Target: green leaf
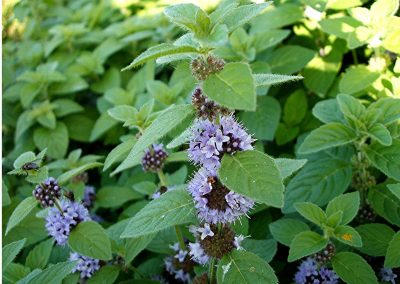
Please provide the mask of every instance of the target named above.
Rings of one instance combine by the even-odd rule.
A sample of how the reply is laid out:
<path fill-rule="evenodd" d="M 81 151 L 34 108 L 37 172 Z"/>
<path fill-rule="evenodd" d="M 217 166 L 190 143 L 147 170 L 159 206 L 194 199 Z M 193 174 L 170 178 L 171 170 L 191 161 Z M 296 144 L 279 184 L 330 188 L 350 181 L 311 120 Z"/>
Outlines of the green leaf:
<path fill-rule="evenodd" d="M 328 239 L 326 239 L 320 235 L 314 232 L 310 231 L 305 231 L 300 233 L 295 236 L 291 243 L 288 257 L 288 261 L 291 262 L 315 253 L 325 248 L 328 243 Z"/>
<path fill-rule="evenodd" d="M 55 107 L 54 112 L 57 117 L 63 117 L 73 113 L 82 112 L 84 109 L 81 105 L 71 100 L 67 99 L 59 99 L 52 102 L 52 105 Z"/>
<path fill-rule="evenodd" d="M 49 129 L 41 127 L 35 129 L 33 136 L 34 141 L 36 146 L 41 150 L 48 148 L 47 153 L 50 157 L 57 158 L 63 158 L 67 151 L 69 142 L 68 137 L 68 132 L 67 128 L 63 122 L 57 122 L 55 129 Z"/>
<path fill-rule="evenodd" d="M 217 274 L 217 283 L 233 283 L 237 284 L 260 283 L 270 283 L 268 284 L 278 283 L 278 280 L 273 270 L 268 263 L 256 255 L 252 253 L 241 250 L 234 250 L 229 254 L 223 257 L 218 265 Z"/>
<path fill-rule="evenodd" d="M 16 283 L 17 284 L 29 284 L 32 278 L 33 278 L 37 275 L 41 273 L 43 271 L 40 269 L 35 269 L 32 271 L 24 277 L 23 278 L 18 280 Z M 28 268 L 24 267 L 26 268 L 24 269 L 30 269 Z"/>
<path fill-rule="evenodd" d="M 58 82 L 51 85 L 50 90 L 51 93 L 54 94 L 62 95 L 69 94 L 81 91 L 87 89 L 89 85 L 88 84 L 79 74 L 67 74 L 67 76 L 66 81 L 62 82 Z"/>
<path fill-rule="evenodd" d="M 356 65 L 358 66 L 353 66 L 347 69 L 345 73 L 341 79 L 339 85 L 339 89 L 341 93 L 352 94 L 364 90 L 369 86 L 377 79 L 378 79 L 380 75 L 378 72 L 374 72 L 368 69 L 368 67 L 363 65 Z"/>
<path fill-rule="evenodd" d="M 309 202 L 299 202 L 301 203 L 296 203 L 294 206 L 298 213 L 308 220 L 319 226 L 322 226 L 326 221 L 327 217 L 325 213 L 321 208 L 314 204 Z"/>
<path fill-rule="evenodd" d="M 167 144 L 166 148 L 168 149 L 172 149 L 182 145 L 182 144 L 189 142 L 191 133 L 191 127 L 189 127 L 186 129 L 180 134 L 176 137 L 169 143 Z"/>
<path fill-rule="evenodd" d="M 287 26 L 296 22 L 303 18 L 304 10 L 302 7 L 294 3 L 287 2 L 279 5 L 272 5 L 266 9 L 266 11 L 254 19 L 251 23 L 252 28 L 251 31 L 254 32 L 259 32 L 276 28 Z"/>
<path fill-rule="evenodd" d="M 400 201 L 400 183 L 396 184 L 390 184 L 387 186 L 393 195 L 395 195 Z"/>
<path fill-rule="evenodd" d="M 195 219 L 195 208 L 191 197 L 188 193 L 186 189 L 177 189 L 172 191 L 168 191 L 159 198 L 152 201 L 148 204 L 131 219 L 121 236 L 123 238 L 129 238 L 138 237 L 157 232 L 172 226 L 188 223 Z"/>
<path fill-rule="evenodd" d="M 272 54 L 268 62 L 270 65 L 273 73 L 284 74 L 292 74 L 301 70 L 308 62 L 312 60 L 315 55 L 315 51 L 303 47 L 291 45 L 286 45 L 275 50 Z"/>
<path fill-rule="evenodd" d="M 345 225 L 349 223 L 354 219 L 358 212 L 360 204 L 360 196 L 358 192 L 353 192 L 341 195 L 340 195 L 330 201 L 326 209 L 326 213 L 329 217 L 336 212 L 341 211 L 343 212 L 342 219 L 340 223 L 341 225 Z"/>
<path fill-rule="evenodd" d="M 284 218 L 285 219 L 280 219 L 270 224 L 269 227 L 270 231 L 274 238 L 275 239 L 279 242 L 287 246 L 289 246 L 296 235 L 302 232 L 310 230 L 309 226 L 305 223 L 299 220 L 294 219 Z"/>
<path fill-rule="evenodd" d="M 134 107 L 127 105 L 119 105 L 109 110 L 108 109 L 108 114 L 113 118 L 116 120 L 124 122 L 124 126 L 129 126 L 135 122 L 136 118 L 137 111 Z"/>
<path fill-rule="evenodd" d="M 4 271 L 7 267 L 15 258 L 24 246 L 26 241 L 26 239 L 23 239 L 18 241 L 10 243 L 6 245 L 2 248 L 2 270 Z"/>
<path fill-rule="evenodd" d="M 307 160 L 305 159 L 299 159 L 297 160 L 293 159 L 281 158 L 277 158 L 276 160 L 275 158 L 275 163 L 277 166 L 280 172 L 283 179 L 284 179 L 292 175 L 292 174 L 300 169 L 306 164 Z"/>
<path fill-rule="evenodd" d="M 350 184 L 352 176 L 352 172 L 351 165 L 345 161 L 334 159 L 324 158 L 319 160 L 307 163 L 289 183 L 286 188 L 285 193 L 285 205 L 283 209 L 284 214 L 285 213 L 295 212 L 293 204 L 297 202 L 305 201 L 314 203 L 320 206 L 327 204 L 330 200 L 344 192 Z"/>
<path fill-rule="evenodd" d="M 322 126 L 312 131 L 305 139 L 298 150 L 299 153 L 303 154 L 307 154 L 317 152 L 334 147 L 339 146 L 345 145 L 352 142 L 357 138 L 353 130 L 340 123 L 333 122 Z"/>
<path fill-rule="evenodd" d="M 390 146 L 392 143 L 392 139 L 391 135 L 389 131 L 383 124 L 377 123 L 378 124 L 374 124 L 371 128 L 368 129 L 368 133 L 371 138 L 374 139 L 382 145 L 385 146 Z"/>
<path fill-rule="evenodd" d="M 400 232 L 399 230 L 393 237 L 389 244 L 386 255 L 385 260 L 384 267 L 389 268 L 400 267 Z"/>
<path fill-rule="evenodd" d="M 30 110 L 26 110 L 28 111 L 25 111 L 18 117 L 17 122 L 15 133 L 15 137 L 14 141 L 18 141 L 21 137 L 35 122 L 33 118 Z"/>
<path fill-rule="evenodd" d="M 373 223 L 371 224 L 366 224 L 356 227 L 356 229 L 362 237 L 363 242 L 363 246 L 359 250 L 364 253 L 373 256 L 385 256 L 389 243 L 392 239 L 395 233 L 393 229 L 386 225 L 377 223 Z"/>
<path fill-rule="evenodd" d="M 27 197 L 27 198 L 20 202 L 11 215 L 7 224 L 7 226 L 5 234 L 7 235 L 9 231 L 18 225 L 25 217 L 29 215 L 32 210 L 36 207 L 38 203 L 34 197 Z"/>
<path fill-rule="evenodd" d="M 105 171 L 111 167 L 114 163 L 121 161 L 126 157 L 136 142 L 138 140 L 134 139 L 129 139 L 120 144 L 112 150 L 111 151 L 108 155 L 104 163 L 104 166 L 103 171 Z"/>
<path fill-rule="evenodd" d="M 151 241 L 152 241 L 156 234 L 154 232 L 153 234 L 145 235 L 140 237 L 134 238 L 129 238 L 125 240 L 125 261 L 130 263 L 140 252 L 146 248 Z"/>
<path fill-rule="evenodd" d="M 338 103 L 336 99 L 330 99 L 328 100 L 324 100 L 317 103 L 314 107 L 312 111 L 313 115 L 321 121 L 325 123 L 338 122 L 345 122 L 344 116 L 343 115 L 339 107 Z"/>
<path fill-rule="evenodd" d="M 377 110 L 381 111 L 381 115 L 378 121 L 382 123 L 382 124 L 387 125 L 391 123 L 400 119 L 400 99 L 392 98 L 378 98 L 380 99 L 370 105 L 368 109 L 368 112 L 373 110 Z"/>
<path fill-rule="evenodd" d="M 343 211 L 337 211 L 327 217 L 326 225 L 330 227 L 331 228 L 336 228 L 341 223 L 343 216 Z"/>
<path fill-rule="evenodd" d="M 68 171 L 61 175 L 57 178 L 59 184 L 64 184 L 74 177 L 90 169 L 92 169 L 96 167 L 100 167 L 104 164 L 103 163 L 97 162 L 92 162 L 80 166 Z"/>
<path fill-rule="evenodd" d="M 111 208 L 120 206 L 126 202 L 137 199 L 140 199 L 143 195 L 139 194 L 132 189 L 128 187 L 114 186 L 105 186 L 100 189 L 96 194 L 96 205 L 100 207 L 107 208 Z"/>
<path fill-rule="evenodd" d="M 26 258 L 26 263 L 25 261 L 26 266 L 27 266 L 33 270 L 37 268 L 44 269 L 46 266 L 50 257 L 51 252 L 53 247 L 54 241 L 53 239 L 49 239 L 45 241 L 44 241 L 37 245 L 31 250 Z"/>
<path fill-rule="evenodd" d="M 54 283 L 60 283 L 65 277 L 71 273 L 73 268 L 75 267 L 77 262 L 76 261 L 72 262 L 68 261 L 67 262 L 63 262 L 50 266 L 38 274 L 30 280 L 29 284 L 33 284 Z"/>
<path fill-rule="evenodd" d="M 264 261 L 269 262 L 272 260 L 277 251 L 277 243 L 276 241 L 272 239 L 264 240 L 258 240 L 250 239 L 246 238 L 241 244 L 242 247 L 247 251 L 255 254 L 264 260 Z"/>
<path fill-rule="evenodd" d="M 255 37 L 254 42 L 254 49 L 255 47 L 257 53 L 261 52 L 280 43 L 281 42 L 286 38 L 289 36 L 290 32 L 289 30 L 281 30 L 277 29 L 275 30 L 267 30 L 253 34 L 251 34 Z M 270 80 L 274 81 L 279 78 L 275 76 L 281 76 L 283 75 L 268 74 L 264 74 L 268 76 L 268 77 L 267 80 L 272 79 Z M 264 75 L 262 74 L 252 74 L 255 75 Z M 299 79 L 292 79 L 296 80 L 301 79 L 301 77 L 297 78 Z M 261 82 L 263 81 L 262 79 Z"/>
<path fill-rule="evenodd" d="M 249 64 L 236 62 L 226 64 L 223 70 L 216 74 L 212 74 L 203 82 L 203 90 L 208 97 L 220 104 L 229 108 L 253 111 L 256 109 L 256 98 L 255 85 Z"/>
<path fill-rule="evenodd" d="M 68 243 L 72 250 L 79 253 L 79 254 L 102 260 L 110 260 L 112 257 L 111 247 L 111 243 L 103 227 L 96 223 L 92 221 L 86 221 L 78 224 L 71 232 L 68 241 Z"/>
<path fill-rule="evenodd" d="M 119 266 L 113 265 L 105 265 L 90 278 L 87 280 L 87 284 L 110 284 L 115 283 L 115 282 L 118 277 L 120 270 Z"/>
<path fill-rule="evenodd" d="M 364 148 L 366 156 L 372 164 L 374 166 L 384 173 L 389 177 L 393 178 L 400 181 L 400 140 L 393 140 L 392 146 L 384 146 L 378 143 L 374 143 Z"/>
<path fill-rule="evenodd" d="M 254 79 L 256 87 L 263 86 L 267 86 L 285 83 L 287 82 L 294 81 L 302 80 L 304 78 L 301 76 L 292 76 L 288 75 L 272 74 L 253 74 Z"/>
<path fill-rule="evenodd" d="M 358 100 L 351 96 L 346 94 L 340 94 L 335 98 L 337 98 L 338 104 L 341 111 L 344 115 L 346 117 L 352 118 L 354 120 L 358 120 L 364 115 L 366 110 L 365 108 Z"/>
<path fill-rule="evenodd" d="M 127 157 L 121 164 L 113 173 L 114 174 L 121 171 L 134 166 L 139 163 L 145 149 L 181 124 L 184 121 L 194 116 L 194 111 L 192 105 L 173 105 L 168 108 L 159 115 L 153 122 L 144 132 L 132 149 Z"/>
<path fill-rule="evenodd" d="M 373 270 L 367 262 L 360 256 L 354 253 L 348 252 L 339 252 L 332 258 L 332 263 L 334 270 L 345 283 L 352 284 L 357 284 L 374 283 L 378 284 L 377 279 Z"/>
<path fill-rule="evenodd" d="M 233 9 L 222 19 L 222 22 L 227 26 L 229 31 L 231 32 L 237 28 L 243 25 L 259 14 L 268 6 L 273 2 L 269 0 L 269 2 L 257 4 L 243 5 Z"/>
<path fill-rule="evenodd" d="M 292 126 L 300 124 L 306 115 L 308 108 L 308 103 L 307 98 L 305 92 L 301 89 L 299 89 L 290 94 L 285 103 L 283 113 L 283 120 L 287 126 Z"/>
<path fill-rule="evenodd" d="M 349 226 L 345 225 L 342 225 L 335 228 L 334 235 L 335 239 L 350 246 L 359 247 L 363 246 L 363 243 L 361 237 L 357 231 L 353 228 Z"/>
<path fill-rule="evenodd" d="M 271 206 L 279 208 L 283 206 L 283 194 L 284 188 L 279 170 L 276 165 L 273 159 L 264 153 L 256 151 L 244 151 L 242 152 L 238 152 L 234 155 L 224 155 L 222 159 L 221 166 L 219 170 L 219 175 L 221 182 L 231 190 L 253 199 L 253 200 L 264 203 Z"/>
<path fill-rule="evenodd" d="M 383 185 L 371 188 L 368 194 L 368 200 L 371 206 L 377 214 L 384 218 L 391 223 L 400 226 L 400 200 L 389 190 Z"/>
<path fill-rule="evenodd" d="M 209 32 L 210 20 L 208 16 L 202 9 L 195 5 L 190 3 L 185 4 L 179 4 L 175 5 L 165 8 L 164 13 L 170 21 L 174 23 L 180 27 L 186 30 L 194 32 L 196 35 L 203 36 L 207 35 Z"/>
<path fill-rule="evenodd" d="M 10 263 L 5 270 L 1 271 L 3 272 L 2 274 L 3 282 L 8 283 L 15 283 L 20 280 L 28 276 L 30 271 L 29 268 L 26 267 L 18 263 Z"/>
<path fill-rule="evenodd" d="M 281 110 L 279 102 L 274 98 L 266 96 L 256 98 L 258 102 L 257 108 L 255 112 L 249 112 L 251 111 L 241 113 L 240 117 L 244 124 L 248 129 L 250 133 L 254 133 L 254 136 L 258 139 L 272 141 L 275 133 L 277 129 L 280 118 Z"/>
<path fill-rule="evenodd" d="M 21 169 L 24 164 L 35 161 L 36 157 L 36 156 L 33 152 L 29 151 L 29 152 L 22 153 L 14 162 L 13 165 L 15 169 Z"/>
<path fill-rule="evenodd" d="M 147 62 L 148 61 L 156 59 L 163 56 L 181 54 L 194 54 L 198 53 L 197 49 L 191 46 L 177 46 L 170 44 L 164 43 L 151 47 L 134 59 L 131 64 L 121 70 L 123 71 L 137 67 Z"/>

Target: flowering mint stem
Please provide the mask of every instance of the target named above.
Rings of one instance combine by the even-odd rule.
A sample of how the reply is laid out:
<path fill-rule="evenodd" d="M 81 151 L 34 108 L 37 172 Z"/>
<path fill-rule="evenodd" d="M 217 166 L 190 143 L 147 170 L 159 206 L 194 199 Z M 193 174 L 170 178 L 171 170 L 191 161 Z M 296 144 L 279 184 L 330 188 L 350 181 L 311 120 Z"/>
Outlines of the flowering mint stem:
<path fill-rule="evenodd" d="M 167 182 L 166 177 L 162 170 L 160 170 L 157 172 L 160 182 L 161 186 L 167 186 Z"/>
<path fill-rule="evenodd" d="M 64 212 L 62 208 L 61 207 L 61 206 L 56 198 L 54 201 L 54 203 L 56 207 L 60 212 L 62 216 L 64 216 Z"/>
<path fill-rule="evenodd" d="M 216 259 L 214 258 L 215 257 L 211 258 L 209 270 L 209 279 L 211 284 L 212 284 L 216 283 L 215 279 L 216 277 L 215 272 L 216 274 L 215 267 L 215 263 Z"/>
<path fill-rule="evenodd" d="M 178 241 L 181 249 L 184 250 L 186 249 L 186 246 L 183 237 L 183 235 L 179 226 L 175 226 L 175 230 Z M 157 172 L 160 182 L 161 186 L 167 186 L 167 182 L 166 177 L 162 170 L 160 170 Z"/>

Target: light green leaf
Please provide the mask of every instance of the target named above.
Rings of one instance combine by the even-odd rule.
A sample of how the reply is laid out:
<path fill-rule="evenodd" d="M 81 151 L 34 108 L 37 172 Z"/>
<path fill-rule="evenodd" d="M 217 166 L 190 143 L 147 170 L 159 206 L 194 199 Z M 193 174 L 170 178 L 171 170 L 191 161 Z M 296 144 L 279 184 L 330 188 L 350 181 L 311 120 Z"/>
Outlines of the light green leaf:
<path fill-rule="evenodd" d="M 148 244 L 152 241 L 156 234 L 154 232 L 153 234 L 145 235 L 140 237 L 134 238 L 129 238 L 125 240 L 125 260 L 130 263 L 140 252 L 146 248 Z"/>
<path fill-rule="evenodd" d="M 400 201 L 400 183 L 396 184 L 390 184 L 387 186 L 393 195 L 395 195 Z"/>
<path fill-rule="evenodd" d="M 148 204 L 131 219 L 121 236 L 123 238 L 129 238 L 138 237 L 157 232 L 172 226 L 188 223 L 195 219 L 195 208 L 191 197 L 188 193 L 186 189 L 177 189 L 172 191 L 168 191 L 159 198 L 152 201 Z"/>
<path fill-rule="evenodd" d="M 325 123 L 338 122 L 345 122 L 344 116 L 343 115 L 339 107 L 338 103 L 336 99 L 330 99 L 328 100 L 324 100 L 317 103 L 314 107 L 312 111 L 313 115 L 321 121 Z"/>
<path fill-rule="evenodd" d="M 364 148 L 367 157 L 372 164 L 374 166 L 384 173 L 388 176 L 397 180 L 400 181 L 400 140 L 393 140 L 392 146 L 384 146 L 378 143 L 374 143 Z"/>
<path fill-rule="evenodd" d="M 251 23 L 252 28 L 251 31 L 254 32 L 259 32 L 276 28 L 287 26 L 296 22 L 302 19 L 304 11 L 302 7 L 293 3 L 288 2 L 278 5 L 272 5 L 267 8 L 265 12 L 255 18 Z"/>
<path fill-rule="evenodd" d="M 309 231 L 310 230 L 309 226 L 305 223 L 299 220 L 294 219 L 284 218 L 285 219 L 280 219 L 270 224 L 269 227 L 270 231 L 274 238 L 275 239 L 279 242 L 289 247 L 294 237 L 298 234 L 305 231 Z"/>
<path fill-rule="evenodd" d="M 364 283 L 373 284 L 378 284 L 377 279 L 373 270 L 367 262 L 360 256 L 354 253 L 348 252 L 339 252 L 333 257 L 332 262 L 334 270 L 345 283 L 352 284 L 366 284 Z"/>
<path fill-rule="evenodd" d="M 21 250 L 25 244 L 26 240 L 27 239 L 23 239 L 18 241 L 10 243 L 6 245 L 2 248 L 2 270 L 4 271 L 7 267 L 15 258 Z"/>
<path fill-rule="evenodd" d="M 46 266 L 50 257 L 52 250 L 54 242 L 52 238 L 45 241 L 44 241 L 37 245 L 31 250 L 26 258 L 26 263 L 25 261 L 26 266 L 27 266 L 33 270 L 37 268 L 44 269 Z"/>
<path fill-rule="evenodd" d="M 390 146 L 392 143 L 392 139 L 391 135 L 389 131 L 383 124 L 377 123 L 368 129 L 368 133 L 371 138 L 377 140 L 381 145 L 386 146 Z"/>
<path fill-rule="evenodd" d="M 322 126 L 312 131 L 305 139 L 298 150 L 299 153 L 303 154 L 307 154 L 316 152 L 338 146 L 342 146 L 349 143 L 353 142 L 356 138 L 354 131 L 343 124 L 339 123 L 332 122 Z"/>
<path fill-rule="evenodd" d="M 240 117 L 244 124 L 248 129 L 250 133 L 254 133 L 254 136 L 258 139 L 272 141 L 280 120 L 281 108 L 279 102 L 274 98 L 266 96 L 262 96 L 257 98 L 258 102 L 257 108 L 255 112 L 250 111 L 241 113 Z"/>
<path fill-rule="evenodd" d="M 256 98 L 255 85 L 249 64 L 236 62 L 226 64 L 223 70 L 216 74 L 212 74 L 203 82 L 203 90 L 208 97 L 220 104 L 229 108 L 254 111 L 256 108 Z"/>
<path fill-rule="evenodd" d="M 180 134 L 176 137 L 169 143 L 167 144 L 166 148 L 168 149 L 172 149 L 177 147 L 188 142 L 189 142 L 190 137 L 191 133 L 191 127 L 189 127 L 186 129 Z"/>
<path fill-rule="evenodd" d="M 347 69 L 345 73 L 340 81 L 339 86 L 340 93 L 351 94 L 364 90 L 369 86 L 377 79 L 379 78 L 380 74 L 376 72 L 369 70 L 367 66 L 361 65 L 356 65 L 358 66 L 353 66 Z"/>
<path fill-rule="evenodd" d="M 259 14 L 268 6 L 273 2 L 271 1 L 265 3 L 255 4 L 243 5 L 233 9 L 222 19 L 222 22 L 227 26 L 229 31 L 231 32 L 237 28 L 243 25 Z"/>
<path fill-rule="evenodd" d="M 281 30 L 277 29 L 275 30 L 267 30 L 253 34 L 251 34 L 255 37 L 254 42 L 254 44 L 253 44 L 257 52 L 258 53 L 276 45 L 283 41 L 283 40 L 289 36 L 290 32 L 289 30 Z M 270 75 L 274 75 L 272 74 L 267 74 Z M 279 75 L 277 76 L 281 76 L 283 75 Z"/>
<path fill-rule="evenodd" d="M 336 212 L 341 211 L 343 212 L 342 219 L 340 224 L 345 225 L 351 222 L 357 214 L 359 209 L 360 203 L 360 196 L 358 192 L 354 192 L 340 195 L 330 201 L 326 209 L 326 213 L 329 217 Z"/>
<path fill-rule="evenodd" d="M 81 173 L 82 173 L 90 169 L 97 167 L 101 167 L 103 164 L 104 163 L 96 162 L 90 162 L 92 163 L 85 164 L 83 165 L 68 171 L 58 177 L 57 179 L 59 183 L 60 184 L 64 184 L 74 177 Z"/>
<path fill-rule="evenodd" d="M 37 207 L 38 203 L 34 197 L 27 197 L 27 198 L 20 202 L 11 215 L 7 224 L 7 226 L 5 234 L 7 235 L 7 234 L 10 230 L 18 225 L 25 217 L 29 215 L 32 210 L 36 207 Z"/>
<path fill-rule="evenodd" d="M 104 165 L 103 171 L 105 171 L 109 168 L 115 163 L 121 161 L 126 157 L 137 141 L 136 138 L 132 138 L 127 140 L 120 144 L 112 150 L 111 151 L 106 158 Z"/>
<path fill-rule="evenodd" d="M 295 236 L 291 243 L 288 257 L 288 261 L 291 262 L 312 254 L 316 253 L 325 248 L 328 243 L 328 239 L 326 239 L 320 235 L 314 232 L 310 231 L 305 231 L 300 233 Z"/>
<path fill-rule="evenodd" d="M 137 67 L 147 62 L 148 61 L 156 59 L 163 56 L 181 54 L 194 54 L 198 53 L 197 49 L 191 46 L 177 46 L 170 44 L 164 43 L 151 47 L 134 59 L 130 65 L 122 69 L 123 71 Z"/>
<path fill-rule="evenodd" d="M 356 231 L 357 230 L 361 236 L 363 241 L 363 246 L 358 249 L 364 253 L 369 255 L 378 257 L 379 256 L 384 256 L 388 248 L 389 243 L 392 239 L 395 233 L 393 229 L 388 226 L 384 224 L 374 223 L 366 224 L 356 227 Z"/>
<path fill-rule="evenodd" d="M 391 191 L 387 189 L 385 185 L 374 187 L 369 190 L 368 196 L 368 200 L 371 206 L 376 213 L 391 223 L 400 226 L 400 201 Z"/>
<path fill-rule="evenodd" d="M 354 120 L 358 120 L 364 115 L 366 110 L 365 108 L 358 100 L 351 96 L 346 94 L 340 94 L 335 98 L 337 98 L 338 104 L 341 111 L 344 115 L 346 117 L 352 118 Z"/>
<path fill-rule="evenodd" d="M 253 74 L 254 79 L 256 87 L 262 86 L 266 86 L 280 84 L 288 82 L 301 80 L 304 78 L 301 76 L 292 76 L 288 75 L 272 74 Z"/>
<path fill-rule="evenodd" d="M 224 155 L 222 159 L 221 166 L 219 170 L 220 181 L 231 190 L 253 199 L 271 206 L 279 208 L 283 206 L 283 194 L 284 188 L 279 170 L 276 165 L 273 159 L 264 153 L 256 151 L 245 151 L 241 152 L 237 152 L 234 156 Z"/>
<path fill-rule="evenodd" d="M 33 136 L 34 141 L 36 146 L 41 150 L 48 148 L 47 153 L 50 157 L 57 158 L 63 158 L 67 151 L 69 142 L 68 137 L 68 132 L 67 128 L 63 122 L 57 122 L 55 129 L 48 129 L 42 127 L 35 129 Z"/>
<path fill-rule="evenodd" d="M 351 246 L 358 247 L 362 247 L 363 243 L 361 237 L 357 231 L 353 228 L 349 226 L 345 225 L 342 225 L 335 228 L 334 235 L 335 239 L 336 239 L 341 242 Z"/>
<path fill-rule="evenodd" d="M 280 172 L 283 179 L 284 179 L 292 175 L 292 174 L 300 169 L 306 164 L 307 160 L 305 159 L 299 159 L 299 160 L 283 158 L 278 158 L 274 160 Z"/>
<path fill-rule="evenodd" d="M 285 191 L 285 205 L 283 209 L 284 213 L 295 212 L 293 204 L 297 202 L 305 201 L 314 203 L 320 206 L 327 204 L 330 200 L 344 192 L 351 182 L 352 174 L 351 166 L 347 161 L 325 158 L 319 160 L 307 163 L 293 179 L 288 184 Z"/>
<path fill-rule="evenodd" d="M 268 263 L 253 253 L 242 250 L 234 250 L 230 253 L 222 258 L 218 265 L 217 274 L 217 279 L 218 283 L 232 283 L 239 284 L 260 283 L 277 284 L 278 280 L 273 270 Z"/>
<path fill-rule="evenodd" d="M 134 166 L 139 163 L 145 150 L 153 143 L 164 136 L 172 130 L 179 126 L 183 121 L 188 119 L 194 116 L 194 111 L 192 105 L 173 105 L 168 108 L 159 115 L 157 117 L 153 122 L 144 132 L 132 149 L 127 157 L 121 164 L 113 173 L 114 174 L 126 169 Z"/>
<path fill-rule="evenodd" d="M 90 278 L 87 280 L 87 284 L 114 284 L 119 274 L 120 268 L 116 265 L 107 265 L 105 266 L 104 266 L 98 271 Z"/>
<path fill-rule="evenodd" d="M 368 111 L 369 112 L 373 110 L 377 110 L 381 111 L 381 115 L 379 119 L 379 122 L 384 123 L 382 124 L 387 125 L 391 123 L 400 119 L 400 99 L 392 98 L 378 98 L 380 99 L 373 103 L 369 106 Z"/>
<path fill-rule="evenodd" d="M 68 243 L 72 250 L 79 253 L 79 254 L 102 260 L 109 260 L 112 258 L 111 243 L 105 231 L 102 226 L 95 222 L 91 221 L 86 221 L 78 224 L 71 232 L 68 241 Z"/>
<path fill-rule="evenodd" d="M 84 109 L 81 105 L 71 100 L 67 99 L 59 99 L 52 102 L 52 105 L 55 107 L 54 112 L 57 117 L 63 117 L 70 114 L 80 112 L 82 112 Z"/>
<path fill-rule="evenodd" d="M 270 65 L 273 73 L 284 74 L 292 74 L 301 70 L 308 62 L 312 60 L 315 55 L 315 51 L 299 46 L 290 45 L 286 45 L 279 48 L 274 51 L 271 56 L 268 62 Z"/>
<path fill-rule="evenodd" d="M 241 244 L 242 247 L 247 251 L 255 254 L 264 260 L 264 261 L 269 262 L 272 260 L 277 251 L 277 243 L 276 241 L 272 239 L 264 240 L 257 240 L 246 238 Z"/>
<path fill-rule="evenodd" d="M 179 4 L 171 6 L 165 8 L 164 13 L 170 21 L 174 23 L 180 27 L 186 30 L 194 32 L 197 35 L 204 36 L 208 34 L 209 30 L 210 20 L 208 16 L 202 9 L 195 5 L 190 3 L 186 3 L 184 4 Z"/>
<path fill-rule="evenodd" d="M 325 213 L 321 208 L 314 204 L 309 202 L 298 202 L 300 203 L 295 203 L 295 208 L 298 213 L 308 220 L 319 226 L 322 226 L 326 221 L 327 217 Z"/>
<path fill-rule="evenodd" d="M 72 262 L 68 261 L 66 262 L 61 262 L 54 265 L 50 266 L 38 274 L 30 280 L 29 284 L 33 284 L 54 283 L 60 283 L 65 277 L 71 273 L 73 268 L 75 267 L 77 262 L 76 261 Z"/>
<path fill-rule="evenodd" d="M 400 267 L 400 232 L 399 230 L 393 237 L 389 244 L 386 255 L 385 260 L 384 267 L 389 268 Z"/>

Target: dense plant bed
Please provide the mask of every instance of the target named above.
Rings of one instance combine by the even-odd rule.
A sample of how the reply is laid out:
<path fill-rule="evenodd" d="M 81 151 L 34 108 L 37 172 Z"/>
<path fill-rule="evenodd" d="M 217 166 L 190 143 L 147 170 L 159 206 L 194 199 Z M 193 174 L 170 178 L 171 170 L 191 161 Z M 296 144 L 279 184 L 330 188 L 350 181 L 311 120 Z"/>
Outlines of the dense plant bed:
<path fill-rule="evenodd" d="M 5 3 L 3 9 L 3 178 L 2 189 L 3 235 L 3 283 L 12 283 L 369 283 L 400 283 L 400 25 L 397 0 L 262 1 L 204 1 L 201 7 L 181 1 L 157 1 L 21 0 Z"/>

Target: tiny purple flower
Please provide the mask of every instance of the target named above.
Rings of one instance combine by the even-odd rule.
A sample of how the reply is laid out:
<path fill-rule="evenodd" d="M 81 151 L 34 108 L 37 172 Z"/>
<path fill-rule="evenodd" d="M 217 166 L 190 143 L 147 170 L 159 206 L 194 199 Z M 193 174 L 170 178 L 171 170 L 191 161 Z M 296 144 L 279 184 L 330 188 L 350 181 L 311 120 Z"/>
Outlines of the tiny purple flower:
<path fill-rule="evenodd" d="M 77 260 L 78 262 L 72 271 L 73 273 L 78 271 L 80 274 L 81 279 L 87 279 L 93 276 L 93 275 L 96 271 L 100 269 L 100 264 L 98 259 L 95 259 L 85 256 L 79 254 L 74 252 L 70 254 L 70 258 L 68 258 L 72 261 L 76 261 Z"/>
<path fill-rule="evenodd" d="M 325 284 L 334 284 L 338 283 L 339 276 L 332 270 L 325 267 L 318 268 L 317 262 L 313 258 L 308 258 L 302 262 L 299 267 L 298 271 L 295 275 L 295 280 L 294 278 L 296 284 L 316 283 Z"/>
<path fill-rule="evenodd" d="M 214 237 L 214 233 L 211 229 L 209 224 L 205 222 L 204 227 L 200 227 L 196 230 L 200 233 L 201 233 L 201 237 L 200 235 L 201 240 L 203 240 L 208 236 L 212 237 L 213 235 Z"/>
<path fill-rule="evenodd" d="M 91 220 L 89 214 L 88 210 L 81 204 L 77 202 L 73 202 L 65 199 L 66 200 L 62 200 L 60 205 L 63 211 L 63 215 L 57 208 L 53 207 L 50 209 L 46 218 L 46 224 L 45 226 L 50 236 L 52 236 L 55 240 L 58 245 L 64 245 L 67 243 L 68 237 L 71 231 L 78 223 Z"/>
<path fill-rule="evenodd" d="M 380 276 L 382 281 L 386 283 L 396 284 L 398 279 L 397 280 L 398 276 L 392 269 L 388 268 L 384 268 L 384 267 L 380 269 Z"/>

